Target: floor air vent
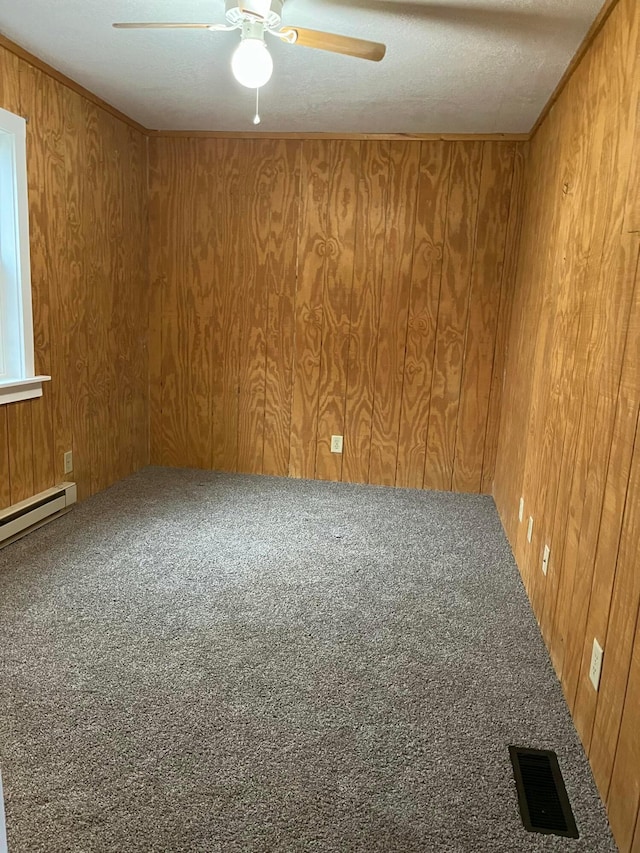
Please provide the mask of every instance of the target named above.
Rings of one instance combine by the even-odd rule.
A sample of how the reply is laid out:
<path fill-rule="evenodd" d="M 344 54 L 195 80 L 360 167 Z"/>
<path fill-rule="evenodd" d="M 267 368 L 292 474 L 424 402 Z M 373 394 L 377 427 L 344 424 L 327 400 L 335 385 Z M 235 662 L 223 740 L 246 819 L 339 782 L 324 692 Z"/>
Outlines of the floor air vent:
<path fill-rule="evenodd" d="M 575 838 L 579 836 L 556 755 L 553 751 L 530 749 L 510 745 L 509 750 L 514 772 L 517 789 L 520 812 L 524 826 L 528 831 Z"/>

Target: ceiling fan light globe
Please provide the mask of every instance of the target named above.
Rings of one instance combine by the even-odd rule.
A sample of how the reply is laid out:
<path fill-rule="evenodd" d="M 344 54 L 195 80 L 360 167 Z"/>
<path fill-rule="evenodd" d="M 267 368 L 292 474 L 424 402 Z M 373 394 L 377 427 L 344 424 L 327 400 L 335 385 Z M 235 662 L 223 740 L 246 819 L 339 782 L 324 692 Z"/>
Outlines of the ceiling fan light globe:
<path fill-rule="evenodd" d="M 263 40 L 254 38 L 244 38 L 237 47 L 232 57 L 231 64 L 233 75 L 239 83 L 248 88 L 256 89 L 266 84 L 271 77 L 273 70 L 273 60 Z"/>

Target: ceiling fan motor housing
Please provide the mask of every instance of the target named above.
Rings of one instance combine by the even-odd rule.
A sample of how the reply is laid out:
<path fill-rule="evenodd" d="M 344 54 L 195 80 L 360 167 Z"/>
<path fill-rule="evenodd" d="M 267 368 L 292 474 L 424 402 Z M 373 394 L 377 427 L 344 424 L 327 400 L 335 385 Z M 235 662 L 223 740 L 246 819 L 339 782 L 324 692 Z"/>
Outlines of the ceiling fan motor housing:
<path fill-rule="evenodd" d="M 254 21 L 263 23 L 266 28 L 270 30 L 279 28 L 281 23 L 282 5 L 282 0 L 250 0 L 226 0 L 225 13 L 226 21 L 235 26 L 240 26 L 247 21 Z"/>

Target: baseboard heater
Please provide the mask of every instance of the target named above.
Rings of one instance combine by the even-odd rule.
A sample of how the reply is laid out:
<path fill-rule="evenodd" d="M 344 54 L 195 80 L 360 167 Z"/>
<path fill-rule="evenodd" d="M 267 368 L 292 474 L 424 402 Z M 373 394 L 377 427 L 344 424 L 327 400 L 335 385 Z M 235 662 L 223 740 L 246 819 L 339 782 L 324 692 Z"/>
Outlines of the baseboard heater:
<path fill-rule="evenodd" d="M 65 482 L 0 511 L 0 548 L 14 541 L 24 535 L 66 513 L 77 500 L 77 491 L 75 483 Z"/>

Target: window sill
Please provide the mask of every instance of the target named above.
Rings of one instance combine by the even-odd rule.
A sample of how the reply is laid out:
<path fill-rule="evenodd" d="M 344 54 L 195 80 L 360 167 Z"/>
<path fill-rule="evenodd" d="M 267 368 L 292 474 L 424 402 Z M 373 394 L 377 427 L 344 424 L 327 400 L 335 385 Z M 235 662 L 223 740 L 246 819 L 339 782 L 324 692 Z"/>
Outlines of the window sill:
<path fill-rule="evenodd" d="M 52 380 L 50 376 L 41 375 L 24 379 L 4 380 L 0 381 L 0 405 L 12 403 L 36 398 L 42 396 L 42 383 Z"/>

